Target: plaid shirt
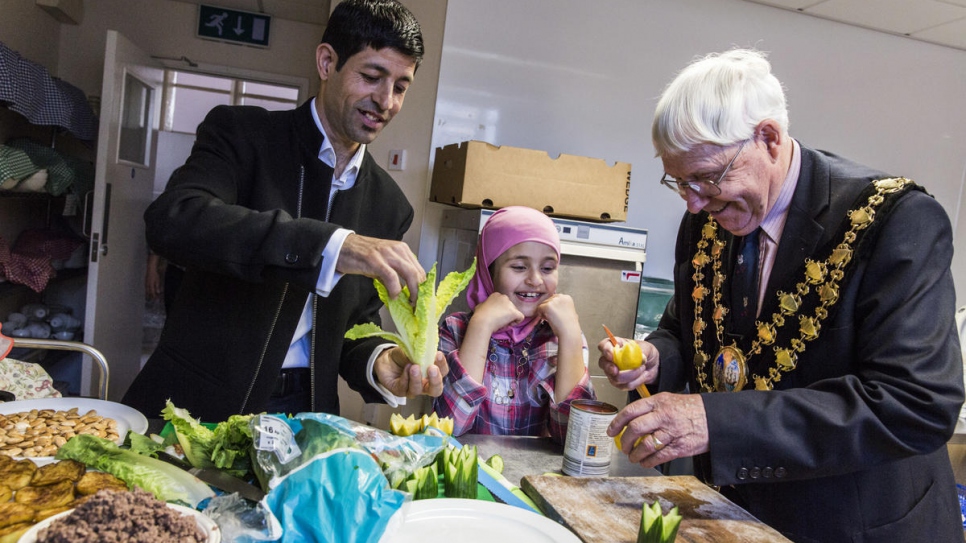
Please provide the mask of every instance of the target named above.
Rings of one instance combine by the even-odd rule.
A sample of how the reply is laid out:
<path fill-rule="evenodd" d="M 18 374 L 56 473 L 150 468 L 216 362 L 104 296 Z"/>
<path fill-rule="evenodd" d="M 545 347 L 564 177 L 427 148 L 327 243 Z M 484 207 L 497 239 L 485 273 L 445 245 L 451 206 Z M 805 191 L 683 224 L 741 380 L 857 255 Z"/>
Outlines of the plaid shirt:
<path fill-rule="evenodd" d="M 454 419 L 454 436 L 466 433 L 503 435 L 549 436 L 561 444 L 565 439 L 571 401 L 578 399 L 596 399 L 586 366 L 588 354 L 587 341 L 583 340 L 584 375 L 565 400 L 558 404 L 554 399 L 554 389 L 558 344 L 550 326 L 545 322 L 539 324 L 531 335 L 531 341 L 512 345 L 506 340 L 490 340 L 483 384 L 479 383 L 467 374 L 460 360 L 458 351 L 466 331 L 471 314 L 459 312 L 448 316 L 440 327 L 440 349 L 446 356 L 450 371 L 444 379 L 444 393 L 434 401 L 434 408 L 440 417 L 448 416 Z"/>

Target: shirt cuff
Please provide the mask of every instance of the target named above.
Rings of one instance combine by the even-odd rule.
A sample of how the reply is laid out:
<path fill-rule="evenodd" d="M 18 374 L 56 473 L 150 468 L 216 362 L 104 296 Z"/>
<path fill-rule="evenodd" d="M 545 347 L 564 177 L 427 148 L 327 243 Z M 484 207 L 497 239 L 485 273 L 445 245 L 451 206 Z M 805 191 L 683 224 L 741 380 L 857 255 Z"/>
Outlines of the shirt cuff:
<path fill-rule="evenodd" d="M 370 385 L 378 392 L 382 395 L 386 402 L 391 407 L 398 407 L 406 404 L 407 398 L 396 396 L 390 392 L 387 388 L 380 383 L 376 381 L 373 370 L 375 362 L 379 355 L 386 350 L 395 346 L 396 344 L 388 343 L 380 345 L 374 349 L 373 353 L 370 357 L 367 364 L 367 377 Z"/>
<path fill-rule="evenodd" d="M 449 366 L 449 372 L 445 379 L 450 385 L 456 393 L 460 401 L 465 402 L 467 407 L 475 407 L 481 404 L 486 397 L 488 392 L 486 386 L 478 382 L 469 375 L 466 371 L 458 357 L 458 354 L 454 354 L 451 358 L 448 358 Z"/>
<path fill-rule="evenodd" d="M 335 287 L 343 274 L 335 270 L 336 266 L 341 249 L 348 235 L 355 232 L 352 230 L 339 228 L 330 238 L 322 253 L 322 263 L 319 276 L 316 287 L 316 294 L 323 297 L 327 297 Z"/>

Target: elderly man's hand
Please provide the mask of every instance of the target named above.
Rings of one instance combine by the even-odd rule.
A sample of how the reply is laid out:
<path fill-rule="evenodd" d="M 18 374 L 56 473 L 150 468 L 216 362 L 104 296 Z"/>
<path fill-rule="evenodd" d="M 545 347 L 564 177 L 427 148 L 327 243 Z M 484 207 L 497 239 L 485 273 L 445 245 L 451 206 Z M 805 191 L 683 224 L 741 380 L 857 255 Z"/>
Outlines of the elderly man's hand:
<path fill-rule="evenodd" d="M 434 365 L 428 368 L 427 377 L 423 379 L 420 367 L 410 361 L 401 348 L 393 347 L 382 352 L 375 361 L 374 370 L 376 380 L 396 396 L 411 398 L 421 395 L 427 395 L 435 397 L 442 395 L 443 386 L 442 379 L 448 372 L 448 365 L 442 352 L 437 352 Z"/>
<path fill-rule="evenodd" d="M 609 381 L 611 385 L 621 390 L 632 390 L 641 385 L 654 382 L 658 375 L 660 363 L 660 353 L 651 343 L 644 341 L 638 341 L 644 357 L 644 362 L 639 368 L 621 371 L 614 361 L 615 348 L 609 339 L 603 339 L 597 344 L 601 355 L 598 360 L 598 364 Z M 621 345 L 634 340 L 621 338 L 617 338 Z"/>
<path fill-rule="evenodd" d="M 419 285 L 426 277 L 425 271 L 407 244 L 403 242 L 362 236 L 353 233 L 346 238 L 339 255 L 335 270 L 343 274 L 355 274 L 379 279 L 386 287 L 390 298 L 395 299 L 400 293 L 404 284 L 409 288 L 411 302 L 415 302 Z"/>
<path fill-rule="evenodd" d="M 676 458 L 692 456 L 709 451 L 709 437 L 706 413 L 702 398 L 696 394 L 681 394 L 661 393 L 634 402 L 623 408 L 610 423 L 607 432 L 609 436 L 617 436 L 623 431 L 621 438 L 621 451 L 627 453 L 630 461 L 638 463 L 644 467 L 653 467 Z"/>

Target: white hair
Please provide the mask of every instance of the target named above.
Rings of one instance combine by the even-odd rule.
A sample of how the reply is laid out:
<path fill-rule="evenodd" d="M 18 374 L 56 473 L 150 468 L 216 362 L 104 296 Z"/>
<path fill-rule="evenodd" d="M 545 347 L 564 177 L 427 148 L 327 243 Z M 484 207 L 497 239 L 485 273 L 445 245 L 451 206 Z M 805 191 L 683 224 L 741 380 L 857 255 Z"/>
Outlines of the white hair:
<path fill-rule="evenodd" d="M 694 145 L 707 144 L 727 146 L 751 138 L 757 125 L 767 119 L 774 119 L 780 126 L 783 134 L 787 134 L 788 126 L 787 106 L 782 85 L 774 75 L 764 53 L 756 50 L 737 49 L 726 52 L 710 54 L 693 62 L 682 70 L 665 89 L 656 108 L 652 129 L 652 140 L 658 157 L 688 152 Z"/>

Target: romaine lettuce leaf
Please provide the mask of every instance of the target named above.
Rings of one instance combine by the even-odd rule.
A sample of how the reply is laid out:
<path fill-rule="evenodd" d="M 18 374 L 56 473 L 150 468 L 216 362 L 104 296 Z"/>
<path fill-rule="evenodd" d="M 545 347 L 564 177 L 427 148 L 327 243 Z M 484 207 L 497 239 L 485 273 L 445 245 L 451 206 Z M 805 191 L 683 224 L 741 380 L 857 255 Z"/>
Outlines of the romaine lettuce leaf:
<path fill-rule="evenodd" d="M 170 421 L 187 460 L 194 466 L 199 468 L 212 467 L 223 469 L 236 476 L 245 477 L 251 468 L 250 451 L 252 444 L 252 432 L 249 425 L 252 415 L 231 415 L 227 421 L 218 423 L 213 430 L 191 416 L 187 410 L 176 407 L 169 399 L 161 414 L 165 420 Z"/>
<path fill-rule="evenodd" d="M 374 279 L 374 284 L 380 298 L 387 308 L 398 330 L 397 334 L 384 331 L 374 323 L 356 325 L 345 334 L 346 339 L 355 340 L 370 337 L 381 337 L 399 345 L 411 361 L 419 365 L 425 378 L 430 366 L 434 364 L 439 341 L 438 324 L 445 310 L 456 296 L 465 289 L 476 270 L 476 259 L 465 272 L 451 272 L 441 281 L 438 290 L 436 286 L 436 263 L 427 274 L 426 280 L 419 284 L 415 308 L 409 302 L 409 288 L 404 286 L 401 294 L 395 299 L 390 299 L 386 288 L 378 279 Z"/>
<path fill-rule="evenodd" d="M 57 460 L 70 459 L 81 462 L 92 468 L 109 473 L 123 480 L 129 487 L 137 486 L 152 493 L 160 500 L 195 507 L 204 499 L 214 496 L 214 492 L 208 486 L 186 471 L 167 463 L 138 453 L 128 449 L 121 449 L 112 441 L 85 434 L 71 437 L 58 451 L 56 455 Z"/>

